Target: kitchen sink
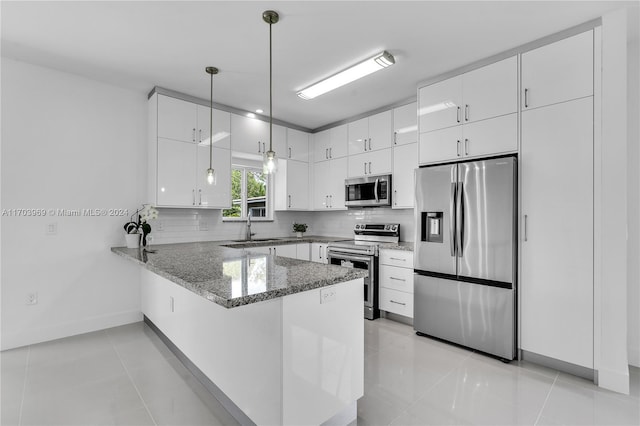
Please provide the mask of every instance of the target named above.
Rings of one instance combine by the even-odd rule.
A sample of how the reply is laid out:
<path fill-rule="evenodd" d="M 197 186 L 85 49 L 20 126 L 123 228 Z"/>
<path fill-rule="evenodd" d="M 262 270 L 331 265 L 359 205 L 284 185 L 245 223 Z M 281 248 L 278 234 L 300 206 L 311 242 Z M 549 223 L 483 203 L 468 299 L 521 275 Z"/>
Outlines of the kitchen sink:
<path fill-rule="evenodd" d="M 260 242 L 275 241 L 279 241 L 279 239 L 275 238 L 254 238 L 250 240 L 242 239 L 244 240 L 232 240 L 232 242 L 237 243 L 243 243 Z"/>

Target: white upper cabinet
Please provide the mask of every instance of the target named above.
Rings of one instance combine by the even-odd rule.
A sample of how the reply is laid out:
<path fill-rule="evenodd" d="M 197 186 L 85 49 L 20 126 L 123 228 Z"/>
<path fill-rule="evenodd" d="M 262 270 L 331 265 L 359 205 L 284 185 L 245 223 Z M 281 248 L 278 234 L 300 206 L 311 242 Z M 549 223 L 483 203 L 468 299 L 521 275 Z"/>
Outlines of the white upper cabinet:
<path fill-rule="evenodd" d="M 419 163 L 422 164 L 436 163 L 453 159 L 458 159 L 462 157 L 461 144 L 463 140 L 462 131 L 462 126 L 456 126 L 420 134 L 419 153 Z"/>
<path fill-rule="evenodd" d="M 462 107 L 463 103 L 462 94 L 462 76 L 457 76 L 419 89 L 419 93 L 418 97 L 419 101 L 417 113 L 419 121 L 419 129 L 421 133 L 439 129 L 458 125 L 462 123 Z"/>
<path fill-rule="evenodd" d="M 392 111 L 386 111 L 353 122 L 348 124 L 348 154 L 352 155 L 391 147 L 392 143 Z"/>
<path fill-rule="evenodd" d="M 373 151 L 355 155 L 350 155 L 348 158 L 348 177 L 359 177 L 373 175 L 388 174 L 392 173 L 392 148 L 386 148 L 388 149 Z"/>
<path fill-rule="evenodd" d="M 223 111 L 213 109 L 213 147 L 230 149 L 230 142 L 231 138 L 230 131 L 230 113 Z M 208 146 L 209 142 L 210 122 L 210 117 L 211 113 L 210 108 L 201 105 L 197 105 L 197 122 L 198 128 L 196 136 L 197 142 L 201 145 Z"/>
<path fill-rule="evenodd" d="M 308 162 L 309 160 L 309 134 L 298 130 L 287 128 L 287 158 L 293 160 Z"/>
<path fill-rule="evenodd" d="M 517 56 L 509 58 L 463 74 L 463 113 L 464 123 L 474 122 L 517 112 L 518 105 L 517 94 Z"/>
<path fill-rule="evenodd" d="M 210 159 L 209 143 L 210 108 L 200 105 L 155 93 L 149 100 L 149 194 L 150 202 L 160 207 L 193 207 L 226 208 L 230 207 L 231 201 L 230 150 L 226 149 L 230 146 L 230 114 L 223 111 L 213 109 L 213 146 L 212 166 L 216 172 L 217 180 L 216 185 L 209 185 L 206 180 Z"/>
<path fill-rule="evenodd" d="M 395 146 L 393 149 L 393 168 L 392 185 L 393 189 L 392 202 L 392 208 L 414 208 L 414 172 L 418 165 L 418 160 L 417 143 L 413 143 Z"/>
<path fill-rule="evenodd" d="M 417 115 L 417 103 L 415 102 L 393 109 L 393 141 L 394 145 L 400 145 L 418 142 Z"/>
<path fill-rule="evenodd" d="M 313 181 L 314 181 L 314 192 L 313 206 L 314 210 L 325 210 L 329 209 L 336 210 L 345 210 L 345 196 L 344 194 L 345 186 L 344 182 L 347 176 L 347 157 L 340 158 L 319 162 L 314 165 Z"/>
<path fill-rule="evenodd" d="M 275 175 L 275 210 L 308 210 L 310 201 L 309 196 L 309 164 L 306 162 L 279 159 L 278 171 Z"/>
<path fill-rule="evenodd" d="M 197 136 L 197 105 L 189 102 L 163 95 L 157 95 L 157 136 L 162 138 L 195 143 Z"/>
<path fill-rule="evenodd" d="M 197 206 L 202 207 L 231 208 L 231 154 L 229 149 L 217 148 L 214 141 L 212 164 L 216 177 L 216 185 L 211 185 L 207 183 L 207 173 L 210 163 L 210 152 L 208 146 L 198 145 L 197 152 L 197 165 L 195 173 L 196 201 Z"/>
<path fill-rule="evenodd" d="M 269 150 L 269 123 L 264 121 L 235 114 L 231 114 L 231 133 L 232 131 L 231 146 L 231 150 L 251 154 L 262 155 Z M 273 125 L 273 148 L 278 158 L 287 158 L 287 153 L 286 128 L 278 125 Z"/>
<path fill-rule="evenodd" d="M 522 72 L 522 91 L 521 96 L 522 110 L 529 109 L 593 95 L 593 70 L 594 64 L 593 45 L 593 31 L 588 31 L 568 38 L 530 51 L 522 54 L 521 62 Z"/>
<path fill-rule="evenodd" d="M 315 134 L 314 149 L 314 161 L 316 162 L 339 158 L 347 156 L 347 124 L 341 125 Z"/>

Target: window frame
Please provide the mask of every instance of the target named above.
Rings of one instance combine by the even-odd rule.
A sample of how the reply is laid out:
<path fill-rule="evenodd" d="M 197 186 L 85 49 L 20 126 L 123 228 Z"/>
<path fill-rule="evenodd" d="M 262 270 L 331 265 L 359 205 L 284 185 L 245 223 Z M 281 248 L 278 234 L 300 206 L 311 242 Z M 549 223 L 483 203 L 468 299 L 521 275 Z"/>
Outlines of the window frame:
<path fill-rule="evenodd" d="M 255 165 L 237 163 L 231 165 L 231 174 L 235 170 L 242 170 L 241 183 L 241 217 L 225 217 L 223 208 L 221 214 L 223 223 L 226 222 L 246 222 L 248 218 L 247 217 L 248 206 L 247 201 L 247 176 L 248 172 L 262 172 L 262 168 Z M 273 221 L 273 180 L 271 175 L 267 175 L 265 201 L 266 215 L 263 217 L 251 217 L 251 222 L 266 222 Z M 233 194 L 232 196 L 232 205 L 233 203 Z"/>

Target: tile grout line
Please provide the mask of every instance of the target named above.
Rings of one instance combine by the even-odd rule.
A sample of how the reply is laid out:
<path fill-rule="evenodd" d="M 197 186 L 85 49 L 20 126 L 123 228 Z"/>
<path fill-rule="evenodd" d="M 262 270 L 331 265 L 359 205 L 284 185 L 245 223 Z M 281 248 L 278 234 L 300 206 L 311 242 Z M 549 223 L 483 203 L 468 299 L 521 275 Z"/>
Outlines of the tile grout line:
<path fill-rule="evenodd" d="M 110 342 L 117 356 L 127 375 L 133 386 L 145 409 L 152 421 L 155 426 L 159 426 L 149 409 L 146 402 L 142 396 L 138 388 L 129 371 L 121 357 L 121 356 L 109 333 L 105 331 Z"/>
<path fill-rule="evenodd" d="M 22 420 L 24 401 L 26 393 L 26 389 L 27 377 L 29 366 L 30 359 L 31 345 L 29 345 L 27 351 L 27 356 L 25 364 L 25 369 L 24 376 L 22 393 L 20 405 L 19 413 L 18 426 L 22 425 Z"/>
<path fill-rule="evenodd" d="M 545 399 L 538 415 L 534 424 L 534 426 L 538 425 L 539 422 L 542 416 L 542 414 L 547 403 L 551 393 L 558 379 L 560 373 L 556 373 L 553 383 L 552 383 L 550 388 Z"/>

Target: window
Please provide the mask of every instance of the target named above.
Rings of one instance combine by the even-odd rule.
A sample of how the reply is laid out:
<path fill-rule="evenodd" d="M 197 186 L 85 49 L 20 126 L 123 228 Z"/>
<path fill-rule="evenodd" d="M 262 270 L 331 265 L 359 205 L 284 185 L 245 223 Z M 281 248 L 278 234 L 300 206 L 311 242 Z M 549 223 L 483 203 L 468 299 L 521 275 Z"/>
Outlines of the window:
<path fill-rule="evenodd" d="M 261 169 L 253 167 L 234 165 L 231 172 L 232 207 L 223 211 L 223 218 L 232 220 L 235 219 L 246 219 L 250 211 L 252 219 L 270 219 L 269 196 L 269 182 L 268 175 L 264 174 Z"/>

